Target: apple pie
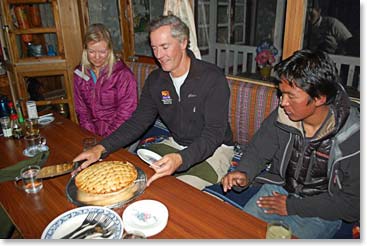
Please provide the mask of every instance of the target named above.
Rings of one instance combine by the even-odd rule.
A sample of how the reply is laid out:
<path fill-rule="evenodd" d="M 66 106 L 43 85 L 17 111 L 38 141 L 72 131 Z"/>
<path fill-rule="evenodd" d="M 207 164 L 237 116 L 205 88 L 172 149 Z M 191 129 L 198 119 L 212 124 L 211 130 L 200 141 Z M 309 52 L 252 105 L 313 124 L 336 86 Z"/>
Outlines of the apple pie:
<path fill-rule="evenodd" d="M 134 165 L 128 162 L 116 161 L 103 161 L 88 167 L 80 172 L 75 178 L 75 184 L 79 191 L 82 191 L 91 194 L 106 194 L 116 192 L 121 190 L 133 183 L 136 179 L 138 174 L 136 169 Z"/>

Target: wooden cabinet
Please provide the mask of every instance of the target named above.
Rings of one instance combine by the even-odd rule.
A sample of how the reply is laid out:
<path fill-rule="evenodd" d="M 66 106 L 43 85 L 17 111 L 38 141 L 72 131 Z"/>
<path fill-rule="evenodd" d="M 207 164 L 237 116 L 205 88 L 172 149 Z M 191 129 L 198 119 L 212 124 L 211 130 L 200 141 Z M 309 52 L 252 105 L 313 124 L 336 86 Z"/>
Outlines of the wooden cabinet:
<path fill-rule="evenodd" d="M 2 75 L 0 75 L 0 95 L 4 95 L 9 98 L 11 98 L 11 93 L 9 84 L 8 79 L 6 74 Z"/>
<path fill-rule="evenodd" d="M 2 0 L 1 3 L 2 20 L 4 33 L 4 40 L 8 58 L 7 65 L 11 74 L 10 83 L 15 95 L 13 100 L 20 99 L 23 103 L 24 112 L 26 113 L 24 102 L 28 100 L 36 100 L 38 111 L 48 107 L 57 110 L 61 107 L 65 107 L 69 109 L 69 115 L 71 120 L 76 121 L 76 118 L 73 101 L 73 92 L 72 88 L 73 80 L 73 70 L 80 60 L 82 49 L 82 36 L 79 23 L 78 6 L 76 1 L 62 0 Z"/>

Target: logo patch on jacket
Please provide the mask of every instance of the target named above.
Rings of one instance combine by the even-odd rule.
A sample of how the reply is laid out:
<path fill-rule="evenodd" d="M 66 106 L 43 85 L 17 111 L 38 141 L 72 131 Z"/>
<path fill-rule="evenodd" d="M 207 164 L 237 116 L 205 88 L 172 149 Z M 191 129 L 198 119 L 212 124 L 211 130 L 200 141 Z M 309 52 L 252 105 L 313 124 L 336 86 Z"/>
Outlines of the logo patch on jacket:
<path fill-rule="evenodd" d="M 172 104 L 172 97 L 171 99 L 169 91 L 165 90 L 163 91 L 161 91 L 162 99 L 162 103 L 165 104 Z"/>
<path fill-rule="evenodd" d="M 90 79 L 88 75 L 81 73 L 83 72 L 78 69 L 75 69 L 74 72 L 74 74 L 78 75 L 80 77 L 86 81 L 88 81 Z"/>

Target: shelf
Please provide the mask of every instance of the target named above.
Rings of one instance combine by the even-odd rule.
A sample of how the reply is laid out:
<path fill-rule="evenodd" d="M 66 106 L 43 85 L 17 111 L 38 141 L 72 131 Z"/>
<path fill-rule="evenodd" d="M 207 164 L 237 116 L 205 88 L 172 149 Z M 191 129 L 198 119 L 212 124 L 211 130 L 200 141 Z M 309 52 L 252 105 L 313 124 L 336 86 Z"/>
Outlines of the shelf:
<path fill-rule="evenodd" d="M 9 52 L 9 62 L 7 62 L 7 69 L 12 82 L 10 86 L 14 94 L 12 100 L 20 100 L 24 114 L 26 114 L 25 102 L 29 100 L 35 100 L 37 105 L 38 110 L 63 108 L 68 110 L 68 116 L 72 120 L 76 122 L 76 116 L 74 108 L 72 88 L 73 82 L 73 69 L 80 60 L 80 56 L 82 49 L 82 40 L 80 27 L 78 25 L 78 6 L 76 1 L 58 0 L 1 0 L 0 5 L 3 24 L 8 28 L 4 29 L 6 43 L 6 47 Z M 65 50 L 68 50 L 68 57 L 65 56 Z M 66 16 L 66 18 L 61 19 L 60 16 Z"/>
<path fill-rule="evenodd" d="M 57 33 L 57 29 L 55 28 L 30 28 L 28 29 L 17 29 L 12 31 L 13 33 L 17 35 L 22 34 L 36 34 L 53 33 Z"/>

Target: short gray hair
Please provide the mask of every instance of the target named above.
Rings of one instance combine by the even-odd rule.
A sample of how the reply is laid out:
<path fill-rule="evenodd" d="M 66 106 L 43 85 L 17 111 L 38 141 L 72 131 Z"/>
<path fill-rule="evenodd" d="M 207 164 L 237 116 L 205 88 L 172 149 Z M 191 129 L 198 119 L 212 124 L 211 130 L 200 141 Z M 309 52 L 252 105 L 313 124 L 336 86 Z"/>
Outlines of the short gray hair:
<path fill-rule="evenodd" d="M 167 25 L 171 26 L 171 36 L 175 38 L 182 42 L 186 39 L 189 43 L 189 29 L 188 27 L 181 19 L 174 15 L 170 14 L 171 15 L 160 16 L 157 18 L 151 21 L 149 29 L 149 34 L 154 31 L 163 26 Z"/>

